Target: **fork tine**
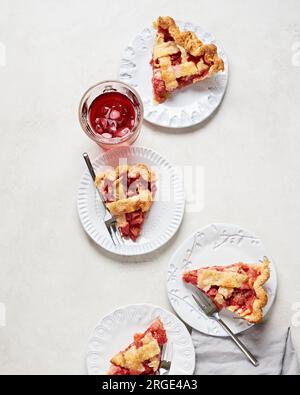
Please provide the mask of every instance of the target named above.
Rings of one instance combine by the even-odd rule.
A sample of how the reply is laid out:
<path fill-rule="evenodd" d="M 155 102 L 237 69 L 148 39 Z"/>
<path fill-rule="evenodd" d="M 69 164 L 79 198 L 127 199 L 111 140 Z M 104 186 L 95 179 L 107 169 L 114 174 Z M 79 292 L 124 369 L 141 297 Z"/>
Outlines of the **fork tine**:
<path fill-rule="evenodd" d="M 161 365 L 159 371 L 159 375 L 165 375 L 169 374 L 171 369 L 172 363 L 173 351 L 173 347 L 172 343 L 168 342 L 165 344 L 162 351 L 161 360 Z"/>
<path fill-rule="evenodd" d="M 121 243 L 118 238 L 117 235 L 115 228 L 113 224 L 111 224 L 111 228 L 113 236 L 114 242 L 115 240 L 115 245 L 118 246 L 121 244 Z"/>
<path fill-rule="evenodd" d="M 168 341 L 166 348 L 164 356 L 164 360 L 168 362 L 171 362 L 172 361 L 173 353 L 173 344 L 169 342 Z"/>
<path fill-rule="evenodd" d="M 114 223 L 112 225 L 114 233 L 115 233 L 116 239 L 117 239 L 119 244 L 122 245 L 120 244 L 124 244 L 124 241 L 120 233 L 118 226 Z"/>
<path fill-rule="evenodd" d="M 164 345 L 162 350 L 161 359 L 163 362 L 165 359 L 166 351 L 167 353 L 168 342 L 165 344 Z"/>
<path fill-rule="evenodd" d="M 200 290 L 197 290 L 197 294 L 196 296 L 193 294 L 194 299 L 197 303 L 201 307 L 205 314 L 211 317 L 219 312 L 217 307 L 215 303 L 204 293 Z"/>
<path fill-rule="evenodd" d="M 194 294 L 195 299 L 197 296 L 198 301 L 200 301 L 202 305 L 203 304 L 205 306 L 207 306 L 207 303 L 202 294 L 202 292 L 196 289 L 197 290 L 193 290 L 196 291 L 196 295 Z"/>
<path fill-rule="evenodd" d="M 164 346 L 162 351 L 161 360 L 164 361 L 166 360 L 166 356 L 168 345 L 168 341 Z"/>
<path fill-rule="evenodd" d="M 121 240 L 120 240 L 116 225 L 114 224 L 116 223 L 112 223 L 111 226 L 111 228 L 114 234 L 114 236 L 116 240 L 118 245 L 122 244 L 121 243 Z"/>
<path fill-rule="evenodd" d="M 210 300 L 208 300 L 208 297 L 200 290 L 196 288 L 196 291 L 198 296 L 206 307 L 208 308 L 212 306 L 211 305 Z"/>
<path fill-rule="evenodd" d="M 110 226 L 107 226 L 107 229 L 109 233 L 111 238 L 114 245 L 117 246 L 116 242 L 113 235 L 113 232 Z"/>
<path fill-rule="evenodd" d="M 205 307 L 201 301 L 193 294 L 192 295 L 193 298 L 197 304 L 203 311 L 204 313 L 205 311 Z"/>

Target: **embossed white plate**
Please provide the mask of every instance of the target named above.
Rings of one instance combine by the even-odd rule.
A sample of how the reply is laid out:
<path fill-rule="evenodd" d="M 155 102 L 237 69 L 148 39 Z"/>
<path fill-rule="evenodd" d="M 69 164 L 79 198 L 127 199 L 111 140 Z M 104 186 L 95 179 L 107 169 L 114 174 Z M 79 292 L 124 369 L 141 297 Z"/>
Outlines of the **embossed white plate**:
<path fill-rule="evenodd" d="M 212 35 L 201 28 L 190 23 L 184 23 L 179 21 L 178 24 L 181 30 L 190 30 L 196 33 L 205 44 L 212 43 L 217 45 L 220 55 L 224 61 L 225 65 L 225 71 L 198 84 L 180 90 L 172 95 L 165 103 L 157 105 L 153 103 L 152 78 L 152 68 L 150 64 L 152 56 L 155 33 L 153 28 L 146 28 L 126 47 L 121 61 L 120 74 L 120 80 L 134 87 L 140 94 L 143 100 L 145 108 L 145 119 L 150 122 L 157 125 L 172 128 L 178 128 L 189 127 L 201 123 L 211 116 L 221 103 L 225 93 L 228 82 L 229 72 L 229 66 L 226 54 L 221 46 L 217 43 Z"/>
<path fill-rule="evenodd" d="M 185 325 L 172 313 L 157 306 L 146 304 L 138 304 L 119 308 L 100 320 L 93 332 L 92 336 L 89 340 L 86 356 L 86 362 L 87 370 L 90 375 L 105 375 L 109 369 L 110 365 L 110 359 L 131 344 L 135 333 L 144 333 L 157 317 L 160 317 L 166 330 L 168 339 L 173 344 L 173 359 L 170 374 L 177 375 L 193 375 L 195 367 L 195 352 L 191 337 Z"/>
<path fill-rule="evenodd" d="M 81 180 L 78 193 L 78 211 L 84 229 L 94 242 L 109 252 L 125 256 L 134 256 L 143 255 L 154 251 L 161 247 L 171 239 L 177 231 L 182 221 L 184 212 L 185 202 L 182 177 L 168 161 L 160 155 L 151 149 L 133 146 L 113 150 L 100 155 L 93 163 L 96 173 L 101 172 L 112 166 L 114 168 L 120 164 L 126 164 L 131 165 L 139 163 L 143 163 L 151 167 L 157 177 L 157 191 L 153 205 L 144 223 L 141 235 L 136 242 L 127 239 L 124 245 L 116 247 L 113 243 L 103 221 L 104 210 L 93 182 L 88 171 L 85 172 Z"/>
<path fill-rule="evenodd" d="M 167 286 L 169 299 L 174 309 L 181 318 L 185 322 L 193 328 L 203 333 L 214 336 L 227 336 L 223 329 L 214 321 L 206 317 L 199 309 L 191 295 L 193 288 L 182 281 L 182 274 L 187 271 L 193 270 L 201 267 L 230 265 L 235 263 L 242 262 L 253 264 L 259 263 L 266 255 L 271 262 L 271 276 L 265 287 L 269 297 L 268 303 L 264 310 L 265 315 L 268 313 L 275 299 L 277 287 L 277 279 L 276 270 L 272 259 L 270 255 L 265 249 L 260 239 L 250 232 L 235 225 L 223 224 L 212 224 L 198 231 L 182 244 L 175 253 L 170 261 Z M 236 334 L 244 331 L 252 327 L 246 321 L 234 318 L 233 314 L 226 310 L 220 312 L 223 319 Z"/>

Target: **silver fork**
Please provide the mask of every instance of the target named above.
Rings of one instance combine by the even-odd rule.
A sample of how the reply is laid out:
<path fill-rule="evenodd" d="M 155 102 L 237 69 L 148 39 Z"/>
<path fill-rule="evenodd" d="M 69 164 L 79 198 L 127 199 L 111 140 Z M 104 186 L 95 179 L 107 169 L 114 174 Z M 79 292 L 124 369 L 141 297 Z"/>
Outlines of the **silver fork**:
<path fill-rule="evenodd" d="M 84 153 L 83 156 L 91 176 L 94 182 L 94 184 L 99 195 L 101 201 L 105 210 L 105 214 L 103 219 L 107 229 L 113 242 L 115 246 L 121 245 L 125 242 L 124 241 L 121 235 L 115 219 L 111 214 L 107 208 L 101 192 L 96 186 L 95 183 L 96 179 L 96 175 L 93 167 L 89 157 L 87 153 Z"/>
<path fill-rule="evenodd" d="M 197 291 L 197 298 L 193 293 L 193 297 L 197 304 L 206 315 L 210 318 L 218 322 L 223 329 L 227 332 L 234 342 L 247 357 L 254 366 L 256 367 L 260 366 L 258 361 L 241 341 L 237 337 L 224 322 L 220 317 L 219 312 L 215 304 L 211 300 L 208 296 L 199 290 L 195 290 Z"/>
<path fill-rule="evenodd" d="M 172 362 L 173 354 L 173 347 L 172 343 L 168 342 L 167 343 L 163 348 L 162 353 L 162 359 L 159 371 L 159 375 L 168 375 L 170 371 Z"/>

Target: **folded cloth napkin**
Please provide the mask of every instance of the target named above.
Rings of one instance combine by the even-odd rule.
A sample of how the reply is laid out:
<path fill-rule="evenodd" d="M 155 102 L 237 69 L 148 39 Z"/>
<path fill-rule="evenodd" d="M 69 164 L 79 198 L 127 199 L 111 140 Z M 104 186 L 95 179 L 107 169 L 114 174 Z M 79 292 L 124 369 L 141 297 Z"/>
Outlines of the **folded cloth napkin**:
<path fill-rule="evenodd" d="M 259 361 L 260 365 L 256 368 L 252 365 L 230 338 L 219 338 L 208 336 L 196 331 L 192 331 L 192 337 L 196 352 L 196 375 L 299 375 L 300 373 L 297 356 L 292 341 L 290 328 L 274 328 L 268 321 L 263 324 L 254 326 L 239 336 L 239 338 L 248 348 Z"/>

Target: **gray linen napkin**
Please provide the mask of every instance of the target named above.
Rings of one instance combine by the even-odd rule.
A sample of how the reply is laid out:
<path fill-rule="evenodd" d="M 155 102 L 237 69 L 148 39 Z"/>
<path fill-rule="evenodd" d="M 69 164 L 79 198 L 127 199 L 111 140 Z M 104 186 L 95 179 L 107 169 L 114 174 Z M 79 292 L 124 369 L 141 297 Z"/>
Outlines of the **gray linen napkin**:
<path fill-rule="evenodd" d="M 296 353 L 292 341 L 290 328 L 274 328 L 268 320 L 264 324 L 258 325 L 238 336 L 241 340 L 257 358 L 260 362 L 260 366 L 256 368 L 251 364 L 230 338 L 218 338 L 207 336 L 196 331 L 192 331 L 192 337 L 196 352 L 196 375 L 299 375 L 300 371 Z"/>

